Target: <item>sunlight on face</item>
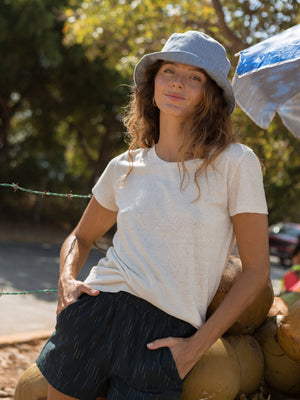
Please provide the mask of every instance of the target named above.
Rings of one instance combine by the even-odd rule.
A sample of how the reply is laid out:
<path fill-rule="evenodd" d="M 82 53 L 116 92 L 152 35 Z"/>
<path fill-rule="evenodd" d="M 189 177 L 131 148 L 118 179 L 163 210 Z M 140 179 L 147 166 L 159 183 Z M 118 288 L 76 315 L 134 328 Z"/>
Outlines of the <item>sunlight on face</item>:
<path fill-rule="evenodd" d="M 207 79 L 206 76 L 202 70 L 196 67 L 178 63 L 164 62 L 160 68 L 155 78 L 155 90 L 154 95 L 156 103 L 161 112 L 167 114 L 184 118 L 189 118 L 195 111 L 196 107 L 200 104 L 203 94 L 203 87 Z"/>
<path fill-rule="evenodd" d="M 206 82 L 206 77 L 202 70 L 196 67 L 177 63 L 164 62 L 158 72 L 164 80 L 172 83 L 176 83 L 180 84 L 181 83 L 189 86 L 196 89 L 202 89 L 203 84 Z"/>

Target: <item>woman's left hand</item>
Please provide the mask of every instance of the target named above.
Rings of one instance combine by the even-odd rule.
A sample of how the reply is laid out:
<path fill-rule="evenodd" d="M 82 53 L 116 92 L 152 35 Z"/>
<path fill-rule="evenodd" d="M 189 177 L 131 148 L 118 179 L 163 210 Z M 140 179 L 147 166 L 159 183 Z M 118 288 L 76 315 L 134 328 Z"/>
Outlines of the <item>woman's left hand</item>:
<path fill-rule="evenodd" d="M 192 337 L 187 338 L 169 337 L 168 338 L 158 339 L 152 342 L 147 344 L 147 348 L 151 350 L 155 350 L 164 347 L 168 347 L 172 354 L 177 367 L 178 373 L 182 380 L 187 375 L 196 363 L 199 360 L 195 358 L 195 351 L 194 346 L 192 342 Z"/>

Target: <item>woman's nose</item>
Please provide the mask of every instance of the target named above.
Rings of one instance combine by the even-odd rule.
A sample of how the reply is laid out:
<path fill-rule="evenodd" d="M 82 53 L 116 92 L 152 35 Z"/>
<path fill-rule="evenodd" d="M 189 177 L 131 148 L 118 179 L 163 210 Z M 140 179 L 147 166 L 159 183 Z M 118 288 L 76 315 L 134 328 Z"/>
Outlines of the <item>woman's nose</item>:
<path fill-rule="evenodd" d="M 177 73 L 174 77 L 174 78 L 172 82 L 172 87 L 183 87 L 184 85 L 184 80 L 182 76 L 178 74 Z"/>

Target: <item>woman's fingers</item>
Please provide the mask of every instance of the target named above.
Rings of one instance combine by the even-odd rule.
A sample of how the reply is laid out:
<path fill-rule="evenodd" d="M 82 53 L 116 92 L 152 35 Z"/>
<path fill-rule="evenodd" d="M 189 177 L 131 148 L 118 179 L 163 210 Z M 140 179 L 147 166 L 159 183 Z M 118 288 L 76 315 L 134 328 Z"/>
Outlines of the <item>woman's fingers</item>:
<path fill-rule="evenodd" d="M 78 287 L 79 291 L 80 295 L 83 293 L 85 293 L 92 296 L 97 296 L 100 292 L 100 291 L 90 286 L 83 283 Z"/>
<path fill-rule="evenodd" d="M 164 347 L 167 347 L 172 348 L 176 342 L 176 338 L 171 337 L 167 337 L 167 338 L 158 339 L 151 342 L 147 344 L 147 348 L 153 350 Z"/>
<path fill-rule="evenodd" d="M 59 313 L 65 308 L 69 305 L 76 301 L 83 293 L 85 293 L 91 296 L 97 296 L 100 292 L 100 291 L 80 281 L 74 280 L 72 285 L 69 285 L 68 289 L 68 293 L 65 292 L 63 295 L 59 296 L 57 310 L 57 314 Z"/>

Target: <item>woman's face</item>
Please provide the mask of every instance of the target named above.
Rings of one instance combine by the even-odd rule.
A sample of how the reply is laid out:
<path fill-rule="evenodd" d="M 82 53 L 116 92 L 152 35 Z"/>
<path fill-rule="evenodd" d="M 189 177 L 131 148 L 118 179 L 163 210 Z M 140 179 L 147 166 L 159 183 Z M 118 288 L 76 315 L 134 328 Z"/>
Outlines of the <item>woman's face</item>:
<path fill-rule="evenodd" d="M 207 79 L 204 73 L 199 68 L 178 63 L 164 62 L 160 68 L 155 78 L 154 97 L 161 114 L 171 115 L 180 118 L 184 120 L 189 119 L 194 115 L 196 108 L 200 103 L 203 95 L 203 87 Z"/>

